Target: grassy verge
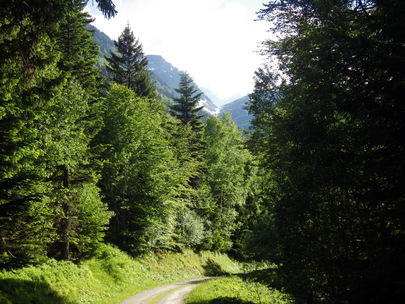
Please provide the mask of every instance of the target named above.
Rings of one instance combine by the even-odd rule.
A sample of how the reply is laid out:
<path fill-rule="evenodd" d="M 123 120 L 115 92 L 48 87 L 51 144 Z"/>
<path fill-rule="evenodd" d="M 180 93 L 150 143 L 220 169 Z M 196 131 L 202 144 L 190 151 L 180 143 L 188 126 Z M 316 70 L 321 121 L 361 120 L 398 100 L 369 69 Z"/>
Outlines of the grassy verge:
<path fill-rule="evenodd" d="M 233 275 L 226 277 L 222 277 L 211 280 L 204 283 L 195 288 L 188 296 L 186 302 L 188 304 L 224 304 L 229 303 L 238 304 L 288 304 L 292 302 L 287 295 L 275 289 L 267 287 L 267 284 L 256 282 L 250 275 Z"/>
<path fill-rule="evenodd" d="M 110 246 L 105 246 L 100 252 L 97 257 L 78 265 L 68 262 L 59 262 L 51 260 L 44 264 L 34 267 L 28 267 L 12 271 L 0 271 L 0 304 L 23 303 L 71 304 L 86 303 L 109 304 L 118 303 L 124 299 L 146 289 L 165 284 L 188 279 L 225 272 L 234 273 L 240 271 L 241 266 L 224 255 L 207 252 L 196 254 L 192 252 L 151 254 L 135 259 Z"/>

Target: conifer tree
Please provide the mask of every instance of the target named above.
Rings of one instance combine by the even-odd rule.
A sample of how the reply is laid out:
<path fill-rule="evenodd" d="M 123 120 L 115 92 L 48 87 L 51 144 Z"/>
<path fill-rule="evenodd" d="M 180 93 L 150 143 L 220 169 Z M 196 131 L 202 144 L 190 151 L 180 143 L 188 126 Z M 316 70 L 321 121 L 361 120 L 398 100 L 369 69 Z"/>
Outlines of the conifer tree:
<path fill-rule="evenodd" d="M 47 242 L 54 236 L 50 223 L 53 211 L 45 196 L 51 192 L 51 184 L 46 181 L 47 175 L 46 165 L 37 161 L 46 154 L 42 148 L 41 135 L 45 114 L 44 107 L 51 105 L 53 101 L 50 96 L 59 94 L 64 79 L 56 66 L 59 54 L 54 47 L 59 20 L 65 18 L 66 4 L 62 1 L 55 1 L 39 5 L 29 1 L 7 1 L 2 4 L 2 13 L 0 17 L 0 26 L 1 40 L 8 43 L 0 43 L 0 106 L 0 238 L 0 267 L 21 264 L 45 255 Z"/>
<path fill-rule="evenodd" d="M 96 67 L 99 51 L 98 45 L 93 41 L 92 32 L 87 29 L 90 23 L 93 21 L 88 13 L 83 11 L 85 4 L 82 0 L 70 0 L 67 15 L 65 19 L 61 20 L 61 24 L 58 33 L 58 48 L 62 55 L 58 63 L 60 69 L 65 72 L 69 73 L 69 77 L 74 78 L 89 95 L 94 99 L 98 99 L 102 91 L 103 87 L 100 70 Z"/>
<path fill-rule="evenodd" d="M 182 73 L 180 79 L 179 88 L 175 89 L 178 94 L 179 92 L 179 97 L 173 99 L 174 103 L 170 105 L 170 113 L 179 121 L 182 126 L 179 131 L 182 129 L 186 132 L 181 132 L 181 134 L 174 134 L 175 137 L 184 136 L 187 143 L 187 154 L 189 154 L 189 158 L 186 162 L 190 163 L 191 167 L 195 168 L 195 175 L 190 181 L 190 185 L 195 191 L 198 187 L 197 184 L 201 174 L 203 149 L 203 137 L 204 125 L 200 118 L 204 117 L 198 113 L 203 109 L 203 106 L 198 107 L 198 103 L 203 93 L 202 92 L 198 93 L 196 88 L 194 87 L 192 78 L 186 73 Z"/>
<path fill-rule="evenodd" d="M 170 106 L 171 114 L 177 118 L 185 125 L 189 124 L 195 132 L 202 132 L 203 124 L 201 120 L 203 116 L 198 113 L 203 109 L 203 106 L 197 107 L 203 93 L 201 92 L 197 94 L 197 90 L 193 84 L 193 79 L 186 72 L 181 75 L 179 86 L 175 91 L 181 95 L 173 99 L 175 103 Z"/>
<path fill-rule="evenodd" d="M 149 72 L 147 68 L 148 61 L 143 51 L 142 45 L 134 35 L 133 32 L 128 24 L 118 39 L 118 41 L 114 41 L 115 49 L 110 52 L 110 56 L 106 58 L 108 63 L 107 69 L 111 76 L 112 80 L 120 84 L 122 84 L 133 90 L 139 97 L 146 97 L 152 99 L 156 97 L 156 92 L 151 80 Z"/>
<path fill-rule="evenodd" d="M 65 147 L 59 139 L 61 135 L 74 138 L 78 133 L 73 133 L 61 127 L 59 117 L 54 115 L 56 110 L 64 109 L 64 98 L 70 99 L 67 86 L 71 88 L 76 84 L 67 85 L 67 74 L 60 69 L 61 52 L 58 48 L 59 26 L 65 20 L 70 9 L 69 2 L 60 0 L 28 1 L 11 0 L 2 2 L 2 13 L 0 17 L 0 51 L 1 55 L 0 62 L 0 239 L 0 267 L 9 267 L 46 256 L 47 245 L 58 237 L 52 222 L 59 210 L 55 200 L 56 183 L 53 174 L 62 170 L 55 170 L 56 159 L 52 157 L 57 149 L 60 153 Z M 114 6 L 111 0 L 96 0 L 103 12 L 111 17 L 115 14 Z M 81 100 L 81 89 L 73 100 Z M 69 151 L 75 153 L 77 147 L 71 145 Z M 77 116 L 72 121 L 76 122 L 82 118 Z M 51 122 L 57 120 L 56 125 Z M 83 132 L 83 125 L 79 132 Z"/>
<path fill-rule="evenodd" d="M 45 159 L 49 162 L 49 171 L 53 172 L 51 178 L 55 188 L 54 193 L 62 193 L 65 195 L 55 196 L 53 200 L 59 202 L 59 211 L 53 221 L 58 237 L 48 245 L 48 255 L 54 257 L 67 260 L 72 259 L 79 259 L 90 254 L 97 246 L 102 236 L 109 219 L 110 215 L 102 201 L 97 186 L 96 170 L 90 144 L 100 124 L 97 113 L 103 85 L 99 70 L 95 68 L 98 54 L 98 49 L 87 29 L 87 25 L 91 22 L 90 16 L 83 12 L 84 4 L 82 0 L 74 0 L 69 2 L 69 9 L 66 17 L 61 23 L 58 35 L 57 46 L 61 53 L 61 57 L 58 63 L 59 69 L 66 75 L 67 81 L 63 89 L 62 95 L 55 99 L 55 105 L 47 109 L 49 116 L 48 121 L 53 122 L 48 128 L 48 135 L 51 140 L 50 149 Z M 92 216 L 89 208 L 97 211 L 97 217 Z M 97 218 L 97 222 L 92 221 Z M 92 236 L 93 240 L 89 242 Z"/>

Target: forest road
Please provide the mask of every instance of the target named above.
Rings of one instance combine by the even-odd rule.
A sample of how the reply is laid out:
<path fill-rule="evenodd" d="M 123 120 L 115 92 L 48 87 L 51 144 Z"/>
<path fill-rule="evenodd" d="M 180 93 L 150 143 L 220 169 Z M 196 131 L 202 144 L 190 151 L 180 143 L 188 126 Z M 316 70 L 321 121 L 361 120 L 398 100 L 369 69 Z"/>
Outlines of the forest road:
<path fill-rule="evenodd" d="M 161 286 L 141 292 L 127 299 L 119 304 L 146 304 L 150 302 L 156 304 L 183 304 L 186 297 L 191 290 L 204 281 L 212 279 L 208 277 L 203 277 L 201 278 L 188 280 L 176 283 Z"/>

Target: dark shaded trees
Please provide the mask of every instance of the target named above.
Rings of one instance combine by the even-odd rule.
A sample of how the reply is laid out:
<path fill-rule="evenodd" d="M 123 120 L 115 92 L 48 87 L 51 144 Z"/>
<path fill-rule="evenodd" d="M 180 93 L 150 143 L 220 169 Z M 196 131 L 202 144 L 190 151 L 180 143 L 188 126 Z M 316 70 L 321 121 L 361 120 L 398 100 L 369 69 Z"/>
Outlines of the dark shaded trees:
<path fill-rule="evenodd" d="M 400 93 L 404 88 L 404 41 L 403 18 L 398 15 L 405 10 L 403 1 L 393 1 L 389 4 L 378 1 L 309 1 L 271 1 L 261 13 L 263 18 L 269 18 L 283 35 L 280 40 L 265 43 L 267 52 L 279 60 L 281 73 L 273 76 L 264 70 L 259 71 L 255 92 L 251 96 L 250 108 L 256 119 L 252 122 L 256 128 L 254 136 L 255 148 L 263 159 L 263 164 L 277 184 L 277 192 L 267 199 L 271 210 L 271 245 L 272 258 L 280 264 L 286 287 L 303 303 L 396 303 L 405 297 L 399 286 L 403 283 L 405 223 L 403 215 L 404 207 L 404 109 Z M 275 99 L 269 98 L 273 91 L 280 95 Z"/>

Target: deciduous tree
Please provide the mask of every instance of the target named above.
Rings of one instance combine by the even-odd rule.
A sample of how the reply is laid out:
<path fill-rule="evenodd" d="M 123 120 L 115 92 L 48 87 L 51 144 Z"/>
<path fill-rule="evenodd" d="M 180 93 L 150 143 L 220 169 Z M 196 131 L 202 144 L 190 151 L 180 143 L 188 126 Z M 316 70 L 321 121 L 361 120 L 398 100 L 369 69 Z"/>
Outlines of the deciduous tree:
<path fill-rule="evenodd" d="M 103 158 L 105 162 L 101 183 L 104 195 L 110 207 L 115 213 L 109 233 L 109 239 L 128 252 L 137 253 L 155 248 L 173 248 L 173 233 L 176 214 L 174 208 L 178 203 L 181 207 L 181 202 L 177 201 L 178 189 L 186 184 L 187 180 L 172 147 L 170 134 L 165 127 L 168 118 L 161 104 L 137 97 L 134 92 L 122 85 L 114 84 L 107 96 L 104 113 L 105 126 L 99 137 L 99 142 L 106 146 Z"/>
<path fill-rule="evenodd" d="M 238 227 L 242 224 L 239 220 L 243 220 L 238 217 L 239 210 L 245 205 L 251 183 L 252 176 L 247 175 L 251 155 L 244 145 L 245 139 L 242 132 L 233 121 L 229 113 L 225 113 L 222 119 L 215 117 L 208 117 L 204 133 L 205 153 L 204 157 L 206 165 L 206 172 L 203 177 L 204 181 L 209 187 L 211 196 L 214 203 L 208 211 L 206 216 L 212 224 L 207 229 L 211 230 L 213 249 L 217 250 L 226 251 L 232 249 L 234 233 Z"/>

